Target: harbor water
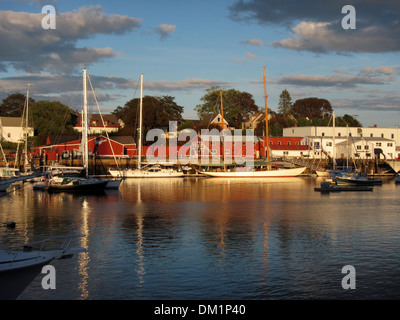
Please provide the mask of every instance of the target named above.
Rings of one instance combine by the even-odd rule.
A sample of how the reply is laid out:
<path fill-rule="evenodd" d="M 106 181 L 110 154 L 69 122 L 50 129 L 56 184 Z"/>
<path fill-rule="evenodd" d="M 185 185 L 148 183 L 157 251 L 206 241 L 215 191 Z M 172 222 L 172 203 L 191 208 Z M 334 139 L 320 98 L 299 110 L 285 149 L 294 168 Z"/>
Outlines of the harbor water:
<path fill-rule="evenodd" d="M 125 179 L 119 189 L 99 195 L 49 194 L 42 191 L 33 191 L 32 184 L 27 183 L 0 198 L 0 222 L 13 220 L 17 223 L 14 229 L 1 227 L 0 234 L 37 235 L 61 235 L 82 233 L 86 236 L 78 239 L 77 245 L 85 247 L 87 251 L 66 260 L 56 260 L 51 263 L 56 269 L 56 289 L 42 289 L 43 274 L 39 274 L 20 296 L 19 300 L 77 300 L 84 299 L 117 300 L 222 299 L 226 300 L 347 299 L 400 299 L 400 185 L 395 185 L 392 179 L 385 179 L 382 186 L 375 186 L 373 192 L 343 192 L 324 194 L 314 191 L 322 179 L 304 177 L 279 179 L 225 179 L 203 178 L 143 179 Z M 355 288 L 346 289 L 341 285 L 346 273 L 342 273 L 342 268 L 349 265 L 354 267 Z"/>

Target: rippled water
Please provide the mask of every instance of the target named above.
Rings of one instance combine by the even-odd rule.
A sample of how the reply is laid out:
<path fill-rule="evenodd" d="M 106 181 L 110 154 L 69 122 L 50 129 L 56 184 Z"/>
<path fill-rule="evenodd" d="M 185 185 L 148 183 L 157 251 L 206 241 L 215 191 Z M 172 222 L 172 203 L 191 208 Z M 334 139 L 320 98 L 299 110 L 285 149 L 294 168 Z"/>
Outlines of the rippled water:
<path fill-rule="evenodd" d="M 311 178 L 297 178 L 278 180 L 183 178 L 170 179 L 137 179 L 125 180 L 118 191 L 111 191 L 99 196 L 85 196 L 34 192 L 30 183 L 0 199 L 0 222 L 13 220 L 18 224 L 14 230 L 1 227 L 0 232 L 8 234 L 62 235 L 72 233 L 82 233 L 87 236 L 76 243 L 88 250 L 68 260 L 53 261 L 57 273 L 55 290 L 44 290 L 41 286 L 42 275 L 38 276 L 18 299 L 28 299 L 302 299 L 400 299 L 400 201 L 399 196 L 400 188 L 391 180 L 385 181 L 383 185 L 375 187 L 373 192 L 349 192 L 322 194 L 313 190 L 322 180 Z M 342 268 L 346 265 L 353 265 L 356 270 L 356 290 L 342 289 Z"/>

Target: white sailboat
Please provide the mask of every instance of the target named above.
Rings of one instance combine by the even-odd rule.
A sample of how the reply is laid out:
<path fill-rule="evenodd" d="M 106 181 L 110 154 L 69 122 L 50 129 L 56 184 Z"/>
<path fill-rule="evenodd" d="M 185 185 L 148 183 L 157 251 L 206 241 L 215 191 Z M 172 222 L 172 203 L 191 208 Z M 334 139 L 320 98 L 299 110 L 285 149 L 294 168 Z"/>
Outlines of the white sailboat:
<path fill-rule="evenodd" d="M 183 171 L 178 171 L 172 168 L 165 168 L 159 165 L 147 165 L 142 167 L 141 159 L 142 157 L 142 124 L 143 94 L 143 74 L 141 74 L 140 79 L 140 94 L 139 117 L 139 122 L 140 128 L 139 128 L 138 151 L 138 160 L 137 169 L 133 169 L 131 168 L 120 171 L 120 170 L 109 169 L 110 174 L 114 177 L 133 178 L 164 178 L 183 177 L 184 175 Z"/>
<path fill-rule="evenodd" d="M 84 105 L 82 117 L 83 117 L 82 150 L 82 158 L 83 168 L 85 171 L 85 177 L 69 177 L 55 176 L 45 183 L 39 183 L 33 188 L 37 189 L 46 190 L 49 192 L 96 192 L 103 191 L 106 187 L 109 181 L 106 179 L 101 179 L 89 177 L 88 172 L 88 128 L 87 105 L 87 89 L 86 91 L 87 70 L 83 69 L 83 81 Z"/>
<path fill-rule="evenodd" d="M 266 155 L 268 166 L 266 170 L 257 170 L 251 167 L 237 167 L 230 171 L 226 171 L 226 170 L 214 172 L 208 171 L 201 171 L 201 175 L 202 174 L 212 177 L 223 178 L 274 178 L 295 177 L 303 173 L 306 169 L 306 167 L 293 168 L 289 169 L 281 169 L 279 168 L 275 169 L 271 169 L 270 161 L 269 148 L 268 118 L 267 97 L 266 88 L 265 71 L 265 67 L 263 67 L 264 79 L 265 103 L 266 125 Z"/>

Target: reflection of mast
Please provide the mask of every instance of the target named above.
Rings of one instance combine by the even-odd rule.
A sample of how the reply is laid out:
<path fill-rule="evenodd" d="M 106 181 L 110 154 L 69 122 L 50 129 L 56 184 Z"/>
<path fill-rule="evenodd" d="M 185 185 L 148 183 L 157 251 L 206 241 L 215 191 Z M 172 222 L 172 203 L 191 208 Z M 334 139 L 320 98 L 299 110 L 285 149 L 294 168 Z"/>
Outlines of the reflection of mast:
<path fill-rule="evenodd" d="M 79 285 L 79 289 L 81 292 L 80 299 L 87 299 L 89 295 L 88 286 L 88 282 L 89 276 L 87 271 L 88 269 L 88 263 L 90 260 L 88 251 L 80 254 L 78 262 L 79 267 L 79 274 L 81 275 L 81 279 Z M 89 215 L 91 211 L 90 207 L 86 199 L 84 199 L 82 205 L 82 222 L 81 226 L 82 231 L 81 233 L 87 235 L 81 238 L 81 247 L 88 248 L 89 223 L 88 221 Z"/>
<path fill-rule="evenodd" d="M 140 285 L 141 284 L 145 282 L 144 281 L 143 277 L 145 274 L 144 262 L 143 247 L 143 214 L 139 212 L 137 219 L 137 248 L 136 252 L 138 257 L 137 260 L 137 266 L 136 270 L 139 280 Z"/>

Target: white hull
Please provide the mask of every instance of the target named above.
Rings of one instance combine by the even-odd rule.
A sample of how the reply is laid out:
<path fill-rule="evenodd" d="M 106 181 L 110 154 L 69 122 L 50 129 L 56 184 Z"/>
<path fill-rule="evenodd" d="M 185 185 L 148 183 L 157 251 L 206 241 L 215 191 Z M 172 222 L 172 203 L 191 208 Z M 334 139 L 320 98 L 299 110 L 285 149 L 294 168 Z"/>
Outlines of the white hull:
<path fill-rule="evenodd" d="M 260 171 L 250 171 L 246 172 L 246 171 L 241 172 L 236 171 L 228 172 L 201 172 L 202 174 L 213 177 L 218 177 L 222 178 L 229 177 L 256 178 L 274 178 L 291 177 L 295 177 L 303 173 L 307 169 L 304 167 L 299 167 L 301 168 L 287 169 L 270 170 Z"/>
<path fill-rule="evenodd" d="M 315 170 L 316 173 L 318 177 L 330 177 L 330 171 L 319 170 Z"/>
<path fill-rule="evenodd" d="M 109 170 L 110 174 L 114 177 L 119 177 L 128 178 L 164 178 L 179 177 L 183 177 L 185 173 L 172 170 L 167 170 L 169 169 L 158 171 L 139 170 L 135 169 L 128 169 L 126 170 L 121 170 L 123 171 L 115 170 Z"/>

